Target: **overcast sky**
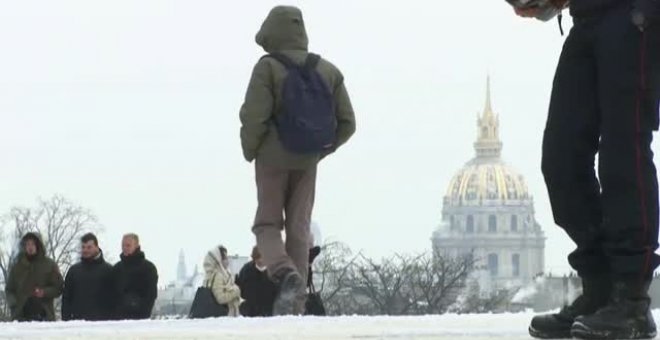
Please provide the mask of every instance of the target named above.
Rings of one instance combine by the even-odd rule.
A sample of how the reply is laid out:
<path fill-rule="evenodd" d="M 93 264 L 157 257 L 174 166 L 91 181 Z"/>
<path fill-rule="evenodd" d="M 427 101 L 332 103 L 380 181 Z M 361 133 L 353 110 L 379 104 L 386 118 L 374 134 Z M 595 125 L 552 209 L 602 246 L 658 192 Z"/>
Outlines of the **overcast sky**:
<path fill-rule="evenodd" d="M 38 196 L 47 197 L 58 193 L 95 211 L 105 228 L 101 245 L 112 258 L 117 259 L 121 234 L 131 231 L 142 235 L 144 253 L 158 265 L 162 284 L 174 278 L 179 250 L 184 248 L 191 268 L 214 244 L 224 243 L 232 253 L 248 254 L 254 241 L 250 229 L 256 202 L 252 166 L 244 161 L 240 150 L 238 113 L 253 65 L 264 52 L 254 43 L 254 36 L 270 8 L 280 2 L 261 0 L 237 1 L 158 0 L 72 1 L 0 1 L 0 213 L 14 205 L 32 205 Z M 544 23 L 516 18 L 505 1 L 421 1 L 316 1 L 288 1 L 303 8 L 311 49 L 335 63 L 344 73 L 357 117 L 358 132 L 348 145 L 321 165 L 314 219 L 320 224 L 324 237 L 348 243 L 353 248 L 374 256 L 430 250 L 430 236 L 440 221 L 442 200 L 452 175 L 475 154 L 471 147 L 476 135 L 476 116 L 484 107 L 486 74 L 492 74 L 493 106 L 500 115 L 504 159 L 526 177 L 536 204 L 537 217 L 548 237 L 546 256 L 547 270 L 560 273 L 569 270 L 564 256 L 573 246 L 553 223 L 540 168 L 540 148 L 554 69 L 563 41 L 555 22 Z"/>

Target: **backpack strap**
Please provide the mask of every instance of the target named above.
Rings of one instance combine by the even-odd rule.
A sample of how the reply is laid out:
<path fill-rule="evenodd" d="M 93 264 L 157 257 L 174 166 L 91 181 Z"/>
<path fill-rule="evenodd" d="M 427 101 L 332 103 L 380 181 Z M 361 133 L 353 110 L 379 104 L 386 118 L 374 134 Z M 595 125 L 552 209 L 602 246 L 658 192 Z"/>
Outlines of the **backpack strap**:
<path fill-rule="evenodd" d="M 213 289 L 214 284 L 216 277 L 217 273 L 214 273 L 211 280 L 210 285 L 209 289 L 210 288 Z"/>
<path fill-rule="evenodd" d="M 309 53 L 306 59 L 303 67 L 307 70 L 314 70 L 317 66 L 321 58 L 318 54 Z"/>
<path fill-rule="evenodd" d="M 317 292 L 314 284 L 313 281 L 307 286 L 309 287 L 307 287 L 310 294 L 316 294 L 316 292 Z"/>
<path fill-rule="evenodd" d="M 288 69 L 294 68 L 299 66 L 288 57 L 285 55 L 281 53 L 271 53 L 267 55 L 266 55 L 261 58 L 262 59 L 269 57 L 274 59 L 281 63 L 282 64 Z"/>
<path fill-rule="evenodd" d="M 271 53 L 261 57 L 260 60 L 268 57 L 272 58 L 276 60 L 282 64 L 288 69 L 295 68 L 299 68 L 300 66 L 284 54 L 280 53 Z M 315 69 L 321 59 L 320 55 L 315 54 L 313 53 L 309 53 L 302 67 L 306 70 L 311 70 Z"/>

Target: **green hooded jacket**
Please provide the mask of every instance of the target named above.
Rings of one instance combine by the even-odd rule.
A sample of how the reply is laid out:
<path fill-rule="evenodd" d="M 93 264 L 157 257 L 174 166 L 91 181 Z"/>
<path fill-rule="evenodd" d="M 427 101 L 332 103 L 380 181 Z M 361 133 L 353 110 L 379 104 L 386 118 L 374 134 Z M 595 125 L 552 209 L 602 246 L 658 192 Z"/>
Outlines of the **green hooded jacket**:
<path fill-rule="evenodd" d="M 254 67 L 240 115 L 242 125 L 240 133 L 244 158 L 250 162 L 256 159 L 264 164 L 287 169 L 304 169 L 316 164 L 326 154 L 295 154 L 285 150 L 279 140 L 277 130 L 273 123 L 273 118 L 278 112 L 281 105 L 282 85 L 287 73 L 286 68 L 273 58 L 263 58 Z M 301 11 L 297 7 L 279 6 L 271 10 L 256 36 L 256 42 L 268 53 L 278 52 L 283 54 L 302 66 L 308 54 L 308 40 Z M 348 141 L 355 131 L 355 119 L 353 109 L 344 83 L 344 79 L 338 68 L 322 58 L 316 69 L 326 81 L 334 96 L 338 124 L 337 129 L 337 143 L 334 150 Z"/>
<path fill-rule="evenodd" d="M 31 296 L 36 288 L 44 290 L 44 298 L 37 299 L 37 303 L 45 314 L 44 321 L 55 321 L 54 299 L 61 295 L 63 288 L 63 278 L 56 263 L 45 255 L 45 249 L 43 244 L 39 237 L 33 233 L 28 233 L 21 239 L 21 251 L 15 263 L 10 269 L 5 289 L 8 304 L 10 308 L 12 320 L 25 321 L 31 321 L 31 317 L 25 314 L 25 306 Z M 37 246 L 37 253 L 33 258 L 29 258 L 24 252 L 24 246 L 27 239 L 34 240 Z"/>

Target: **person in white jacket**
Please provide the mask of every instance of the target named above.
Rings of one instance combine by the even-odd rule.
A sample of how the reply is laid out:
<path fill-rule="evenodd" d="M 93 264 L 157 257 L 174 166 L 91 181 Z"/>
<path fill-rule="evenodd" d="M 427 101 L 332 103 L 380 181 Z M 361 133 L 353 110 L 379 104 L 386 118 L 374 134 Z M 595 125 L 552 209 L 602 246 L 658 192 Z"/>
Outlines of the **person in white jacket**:
<path fill-rule="evenodd" d="M 205 257 L 203 264 L 205 273 L 204 286 L 210 288 L 216 300 L 219 304 L 227 304 L 229 311 L 227 316 L 234 317 L 239 316 L 239 309 L 241 298 L 240 288 L 235 284 L 233 276 L 229 268 L 229 263 L 227 255 L 227 250 L 224 246 L 220 245 L 211 249 Z"/>

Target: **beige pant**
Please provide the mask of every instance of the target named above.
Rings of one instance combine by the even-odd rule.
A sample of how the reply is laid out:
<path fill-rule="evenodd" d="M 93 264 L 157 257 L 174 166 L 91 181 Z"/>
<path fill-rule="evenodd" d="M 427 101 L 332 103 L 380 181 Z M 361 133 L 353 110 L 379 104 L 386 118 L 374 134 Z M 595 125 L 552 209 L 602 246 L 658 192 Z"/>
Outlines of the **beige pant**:
<path fill-rule="evenodd" d="M 297 270 L 305 282 L 307 282 L 309 254 L 310 226 L 315 194 L 317 165 L 304 170 L 289 170 L 265 165 L 258 161 L 255 166 L 258 197 L 258 207 L 253 228 L 258 247 L 270 276 L 276 280 L 281 279 L 280 274 L 283 270 L 292 269 Z M 282 228 L 286 234 L 286 242 L 282 238 Z"/>

